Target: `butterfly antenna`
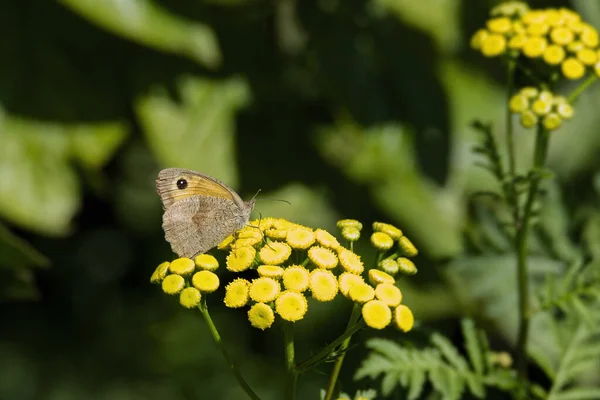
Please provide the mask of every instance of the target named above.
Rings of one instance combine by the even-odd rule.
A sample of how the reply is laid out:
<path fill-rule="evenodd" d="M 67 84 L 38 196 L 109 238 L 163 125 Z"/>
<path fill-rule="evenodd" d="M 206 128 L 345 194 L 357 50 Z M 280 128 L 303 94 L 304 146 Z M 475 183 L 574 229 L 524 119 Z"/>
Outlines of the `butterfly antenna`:
<path fill-rule="evenodd" d="M 254 196 L 252 197 L 251 201 L 254 200 L 261 191 L 261 189 L 258 189 L 258 190 Z"/>
<path fill-rule="evenodd" d="M 288 200 L 278 199 L 260 199 L 256 201 L 278 201 L 286 203 L 289 205 L 291 205 L 291 202 L 287 201 Z"/>

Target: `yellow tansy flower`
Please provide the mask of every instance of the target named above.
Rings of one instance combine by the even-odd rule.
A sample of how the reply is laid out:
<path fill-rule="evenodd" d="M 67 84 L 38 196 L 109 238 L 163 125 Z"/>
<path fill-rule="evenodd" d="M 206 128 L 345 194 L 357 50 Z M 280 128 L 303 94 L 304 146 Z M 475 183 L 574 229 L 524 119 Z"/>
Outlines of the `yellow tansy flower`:
<path fill-rule="evenodd" d="M 545 23 L 535 23 L 533 24 L 529 24 L 527 27 L 527 34 L 531 35 L 532 36 L 542 36 L 546 34 L 550 29 L 549 25 Z"/>
<path fill-rule="evenodd" d="M 264 232 L 266 236 L 272 239 L 279 240 L 285 240 L 287 236 L 287 230 L 277 229 L 268 229 L 264 231 Z"/>
<path fill-rule="evenodd" d="M 530 128 L 536 125 L 538 121 L 538 117 L 533 112 L 529 110 L 526 110 L 521 113 L 521 117 L 520 120 L 522 125 L 526 128 Z"/>
<path fill-rule="evenodd" d="M 504 53 L 506 49 L 507 45 L 507 40 L 503 35 L 497 34 L 492 33 L 482 40 L 481 47 L 481 51 L 484 56 L 489 57 L 494 57 Z"/>
<path fill-rule="evenodd" d="M 404 332 L 407 332 L 411 330 L 414 324 L 414 317 L 412 312 L 406 305 L 400 305 L 395 308 L 394 313 L 394 321 L 397 327 Z"/>
<path fill-rule="evenodd" d="M 351 273 L 357 274 L 361 274 L 364 270 L 364 266 L 359 256 L 353 252 L 345 248 L 341 248 L 338 252 L 339 261 L 344 270 Z"/>
<path fill-rule="evenodd" d="M 573 32 L 569 29 L 565 27 L 560 26 L 555 28 L 551 31 L 550 36 L 551 40 L 558 45 L 564 46 L 572 42 L 574 38 Z"/>
<path fill-rule="evenodd" d="M 356 283 L 350 287 L 348 293 L 348 297 L 353 301 L 359 303 L 365 303 L 373 299 L 375 295 L 374 288 L 366 283 L 362 282 L 360 283 Z"/>
<path fill-rule="evenodd" d="M 587 46 L 593 48 L 597 47 L 599 43 L 599 38 L 597 30 L 590 25 L 584 24 L 582 30 L 580 34 L 580 40 Z"/>
<path fill-rule="evenodd" d="M 354 227 L 349 226 L 347 227 L 342 228 L 341 233 L 343 238 L 351 242 L 353 242 L 357 241 L 360 237 L 360 230 Z"/>
<path fill-rule="evenodd" d="M 407 275 L 413 275 L 417 273 L 417 269 L 415 265 L 410 259 L 403 257 L 399 257 L 396 261 L 397 264 L 401 272 Z"/>
<path fill-rule="evenodd" d="M 369 281 L 371 284 L 375 286 L 382 283 L 389 283 L 393 284 L 395 283 L 395 279 L 390 275 L 382 271 L 375 269 L 370 269 L 368 273 Z"/>
<path fill-rule="evenodd" d="M 200 302 L 201 298 L 201 294 L 197 289 L 192 287 L 189 287 L 182 290 L 180 294 L 180 304 L 185 307 L 190 309 L 197 307 Z"/>
<path fill-rule="evenodd" d="M 362 223 L 356 220 L 352 219 L 342 219 L 344 220 L 340 220 L 337 222 L 337 226 L 340 230 L 341 229 L 348 227 L 352 227 L 358 230 L 362 230 Z"/>
<path fill-rule="evenodd" d="M 188 258 L 179 258 L 172 261 L 168 269 L 174 274 L 185 276 L 189 275 L 195 270 L 195 266 L 194 261 Z"/>
<path fill-rule="evenodd" d="M 517 50 L 522 48 L 526 42 L 528 38 L 529 37 L 525 34 L 517 34 L 509 39 L 508 46 L 510 49 Z"/>
<path fill-rule="evenodd" d="M 256 254 L 256 250 L 252 247 L 247 246 L 243 247 L 237 247 L 231 250 L 226 260 L 227 269 L 233 272 L 241 272 L 248 269 L 253 264 Z"/>
<path fill-rule="evenodd" d="M 262 277 L 266 277 L 276 279 L 278 279 L 282 277 L 284 273 L 284 269 L 278 266 L 270 265 L 260 265 L 257 269 L 258 274 Z"/>
<path fill-rule="evenodd" d="M 501 17 L 497 18 L 494 18 L 487 21 L 487 27 L 491 32 L 496 33 L 507 33 L 511 31 L 512 27 L 512 23 L 510 19 L 505 17 Z"/>
<path fill-rule="evenodd" d="M 216 259 L 216 258 L 211 255 L 207 254 L 200 254 L 194 258 L 194 262 L 197 267 L 204 270 L 213 271 L 217 269 L 219 265 L 217 260 Z"/>
<path fill-rule="evenodd" d="M 303 318 L 307 311 L 308 305 L 306 298 L 302 294 L 291 291 L 283 291 L 275 302 L 275 309 L 282 319 L 293 322 L 297 321 Z"/>
<path fill-rule="evenodd" d="M 340 291 L 344 296 L 349 297 L 349 292 L 353 286 L 364 283 L 362 276 L 354 274 L 348 272 L 344 272 L 338 277 L 339 287 Z"/>
<path fill-rule="evenodd" d="M 543 126 L 548 130 L 554 130 L 558 128 L 559 128 L 562 123 L 562 120 L 558 114 L 553 112 L 546 115 L 542 121 Z"/>
<path fill-rule="evenodd" d="M 542 116 L 547 114 L 550 112 L 552 105 L 551 101 L 544 101 L 540 99 L 537 99 L 537 100 L 533 102 L 531 109 L 533 112 L 539 116 Z"/>
<path fill-rule="evenodd" d="M 579 50 L 576 55 L 576 58 L 580 61 L 585 65 L 592 65 L 596 63 L 597 59 L 597 57 L 596 52 L 590 49 L 586 48 Z"/>
<path fill-rule="evenodd" d="M 296 224 L 281 218 L 279 218 L 274 220 L 272 225 L 274 229 L 283 230 L 287 230 L 291 228 L 296 226 Z"/>
<path fill-rule="evenodd" d="M 278 265 L 284 262 L 288 259 L 291 254 L 291 249 L 289 245 L 285 243 L 281 242 L 271 242 L 266 245 L 262 247 L 259 253 L 260 259 L 262 263 L 272 265 Z"/>
<path fill-rule="evenodd" d="M 392 313 L 390 309 L 386 304 L 379 300 L 371 300 L 363 305 L 362 310 L 362 315 L 365 322 L 369 327 L 376 329 L 382 329 L 389 325 L 391 321 L 392 317 Z"/>
<path fill-rule="evenodd" d="M 200 271 L 194 274 L 192 278 L 192 285 L 197 289 L 202 292 L 207 293 L 211 293 L 217 290 L 219 286 L 220 282 L 218 276 L 214 273 L 210 271 L 204 270 L 205 271 Z"/>
<path fill-rule="evenodd" d="M 303 292 L 308 288 L 309 284 L 309 273 L 307 269 L 301 266 L 296 265 L 292 265 L 285 269 L 283 276 L 283 284 L 285 289 L 297 292 Z"/>
<path fill-rule="evenodd" d="M 248 318 L 252 326 L 259 329 L 264 330 L 271 327 L 275 319 L 275 316 L 272 308 L 268 305 L 264 303 L 256 303 L 249 309 L 248 314 Z"/>
<path fill-rule="evenodd" d="M 403 254 L 404 255 L 408 257 L 413 257 L 417 255 L 418 251 L 411 241 L 405 236 L 403 236 L 403 237 L 399 239 L 398 244 L 400 249 Z"/>
<path fill-rule="evenodd" d="M 524 55 L 530 58 L 536 58 L 542 56 L 547 46 L 547 40 L 542 37 L 529 37 L 522 49 Z"/>
<path fill-rule="evenodd" d="M 166 276 L 169 270 L 170 262 L 164 262 L 160 264 L 159 265 L 154 272 L 151 277 L 151 283 L 160 283 Z"/>
<path fill-rule="evenodd" d="M 321 245 L 328 248 L 336 249 L 341 245 L 338 241 L 332 234 L 325 230 L 321 229 L 317 229 L 315 232 L 315 237 L 317 242 Z"/>
<path fill-rule="evenodd" d="M 556 96 L 553 101 L 557 112 L 560 117 L 564 119 L 571 119 L 574 114 L 574 109 L 563 96 Z"/>
<path fill-rule="evenodd" d="M 310 247 L 315 241 L 315 235 L 312 230 L 300 228 L 292 229 L 287 231 L 287 235 L 286 240 L 289 245 L 294 249 L 304 250 Z"/>
<path fill-rule="evenodd" d="M 386 234 L 392 238 L 392 239 L 396 240 L 400 239 L 403 235 L 402 231 L 398 228 L 393 225 L 386 223 L 378 222 L 374 222 L 372 225 L 373 230 L 377 232 L 382 232 Z"/>
<path fill-rule="evenodd" d="M 234 239 L 233 235 L 230 235 L 222 241 L 217 247 L 220 250 L 224 250 L 229 249 L 234 240 Z"/>
<path fill-rule="evenodd" d="M 273 226 L 275 219 L 271 217 L 266 217 L 268 218 L 257 219 L 250 222 L 249 225 L 256 227 L 257 227 L 262 231 L 269 229 Z"/>
<path fill-rule="evenodd" d="M 375 297 L 387 305 L 391 307 L 395 307 L 401 303 L 402 299 L 402 294 L 399 288 L 392 284 L 388 283 L 383 283 L 376 286 L 375 291 Z"/>
<path fill-rule="evenodd" d="M 567 78 L 572 80 L 579 79 L 585 74 L 585 67 L 580 61 L 575 58 L 568 58 L 562 63 L 561 67 L 563 75 Z"/>
<path fill-rule="evenodd" d="M 534 87 L 529 86 L 522 89 L 521 88 L 520 94 L 521 94 L 527 98 L 530 99 L 532 99 L 538 96 L 539 95 L 539 91 L 538 89 Z"/>
<path fill-rule="evenodd" d="M 393 276 L 397 274 L 399 270 L 399 266 L 397 262 L 393 259 L 392 258 L 388 258 L 383 260 L 379 263 L 378 267 L 385 272 Z"/>
<path fill-rule="evenodd" d="M 262 277 L 254 279 L 251 284 L 249 290 L 249 295 L 251 299 L 257 302 L 261 302 L 268 303 L 275 300 L 275 298 L 279 295 L 280 291 L 280 286 L 279 282 L 271 278 Z"/>
<path fill-rule="evenodd" d="M 514 113 L 519 113 L 529 108 L 529 102 L 528 98 L 521 93 L 517 93 L 517 94 L 512 96 L 509 101 L 509 109 Z"/>
<path fill-rule="evenodd" d="M 312 263 L 319 267 L 319 268 L 332 269 L 336 267 L 338 263 L 338 259 L 334 253 L 330 249 L 318 246 L 312 246 L 308 252 L 308 256 Z"/>
<path fill-rule="evenodd" d="M 576 41 L 569 43 L 567 46 L 567 50 L 571 53 L 576 53 L 582 49 L 586 47 L 585 46 L 582 42 L 578 41 Z"/>
<path fill-rule="evenodd" d="M 543 54 L 543 58 L 546 63 L 550 65 L 557 65 L 561 63 L 564 59 L 566 57 L 566 53 L 563 47 L 556 45 L 550 45 L 545 49 Z"/>
<path fill-rule="evenodd" d="M 473 35 L 470 42 L 471 48 L 478 50 L 480 49 L 483 41 L 486 38 L 490 35 L 490 32 L 485 29 L 478 29 Z"/>
<path fill-rule="evenodd" d="M 176 274 L 172 274 L 165 277 L 162 282 L 162 288 L 163 292 L 170 295 L 174 295 L 180 293 L 184 289 L 185 285 L 185 279 L 181 276 Z"/>
<path fill-rule="evenodd" d="M 244 279 L 238 278 L 233 281 L 226 286 L 224 302 L 227 307 L 232 308 L 238 308 L 242 307 L 246 305 L 249 299 L 249 292 L 250 282 Z"/>
<path fill-rule="evenodd" d="M 381 232 L 374 232 L 371 236 L 371 244 L 377 249 L 381 251 L 385 251 L 390 249 L 394 246 L 394 241 L 388 234 Z"/>
<path fill-rule="evenodd" d="M 319 301 L 324 302 L 330 301 L 334 299 L 338 292 L 338 283 L 336 278 L 331 271 L 322 269 L 315 269 L 310 274 L 309 286 L 312 294 L 312 297 Z"/>

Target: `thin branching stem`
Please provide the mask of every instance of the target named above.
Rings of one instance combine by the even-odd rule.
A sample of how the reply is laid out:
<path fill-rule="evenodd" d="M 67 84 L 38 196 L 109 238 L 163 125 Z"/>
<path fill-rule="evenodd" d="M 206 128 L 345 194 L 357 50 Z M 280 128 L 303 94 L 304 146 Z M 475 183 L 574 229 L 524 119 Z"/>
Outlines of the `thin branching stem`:
<path fill-rule="evenodd" d="M 199 308 L 204 319 L 214 340 L 221 352 L 227 364 L 241 387 L 251 400 L 259 400 L 260 399 L 245 380 L 235 365 L 227 351 L 223 343 L 220 335 L 209 313 L 205 297 L 202 297 L 201 301 L 198 307 Z"/>
<path fill-rule="evenodd" d="M 514 142 L 512 115 L 510 108 L 506 107 L 506 142 L 508 158 L 508 174 L 510 179 L 513 179 L 515 175 L 515 165 Z M 516 66 L 514 60 L 509 60 L 507 67 L 507 96 L 509 101 L 513 94 L 514 86 L 514 74 Z"/>
<path fill-rule="evenodd" d="M 571 93 L 568 97 L 567 99 L 569 103 L 573 103 L 586 89 L 598 80 L 598 77 L 594 74 L 593 74 L 575 89 Z"/>

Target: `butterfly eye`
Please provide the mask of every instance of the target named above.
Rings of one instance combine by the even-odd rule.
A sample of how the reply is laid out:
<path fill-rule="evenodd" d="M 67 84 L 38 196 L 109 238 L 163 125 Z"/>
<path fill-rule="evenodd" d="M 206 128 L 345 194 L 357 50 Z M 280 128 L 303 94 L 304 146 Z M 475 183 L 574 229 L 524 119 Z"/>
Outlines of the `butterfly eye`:
<path fill-rule="evenodd" d="M 184 189 L 188 186 L 188 184 L 187 180 L 183 179 L 178 179 L 180 180 L 177 180 L 176 184 L 178 188 L 179 189 L 183 190 Z"/>

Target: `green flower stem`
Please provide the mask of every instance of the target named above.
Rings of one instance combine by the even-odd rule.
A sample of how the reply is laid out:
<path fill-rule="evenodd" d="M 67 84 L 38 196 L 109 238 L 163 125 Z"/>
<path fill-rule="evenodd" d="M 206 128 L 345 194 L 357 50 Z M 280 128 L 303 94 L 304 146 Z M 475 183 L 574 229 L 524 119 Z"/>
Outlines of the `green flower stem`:
<path fill-rule="evenodd" d="M 285 400 L 295 400 L 296 396 L 296 388 L 298 373 L 295 363 L 294 331 L 294 325 L 290 322 L 284 321 L 283 327 L 284 335 L 285 352 L 286 360 L 286 367 L 288 375 L 285 391 Z"/>
<path fill-rule="evenodd" d="M 537 130 L 532 177 L 524 209 L 522 220 L 518 223 L 515 244 L 517 256 L 519 298 L 519 327 L 516 350 L 517 356 L 517 368 L 521 382 L 524 386 L 527 379 L 527 358 L 526 349 L 528 338 L 530 321 L 529 288 L 527 263 L 528 249 L 528 238 L 530 229 L 534 203 L 539 192 L 541 177 L 538 172 L 544 166 L 547 153 L 549 136 L 547 131 L 540 123 Z"/>
<path fill-rule="evenodd" d="M 575 89 L 573 91 L 568 97 L 567 99 L 569 103 L 573 103 L 585 90 L 586 89 L 598 80 L 598 77 L 594 74 L 593 74 Z"/>
<path fill-rule="evenodd" d="M 206 298 L 203 296 L 198 307 L 201 312 L 204 319 L 214 340 L 221 352 L 226 362 L 233 373 L 238 383 L 251 400 L 260 400 L 259 396 L 255 393 L 244 379 L 232 360 L 223 343 L 220 335 L 211 317 L 210 316 L 206 302 Z"/>
<path fill-rule="evenodd" d="M 514 178 L 515 174 L 515 163 L 514 144 L 514 140 L 512 118 L 512 114 L 510 108 L 506 107 L 506 142 L 508 157 L 508 170 L 510 179 Z M 514 86 L 514 74 L 516 65 L 514 60 L 509 60 L 507 68 L 507 84 L 508 88 L 507 93 L 507 104 L 509 101 L 513 94 Z"/>
<path fill-rule="evenodd" d="M 349 335 L 341 344 L 340 349 L 341 354 L 339 356 L 336 360 L 332 371 L 330 377 L 327 389 L 324 400 L 331 400 L 334 394 L 337 381 L 345 358 L 346 352 L 351 340 L 352 336 L 353 335 Z M 352 311 L 346 330 L 347 331 L 353 327 L 361 316 L 361 305 L 355 303 L 353 307 Z"/>

